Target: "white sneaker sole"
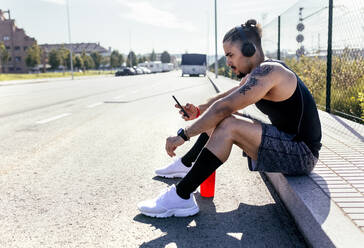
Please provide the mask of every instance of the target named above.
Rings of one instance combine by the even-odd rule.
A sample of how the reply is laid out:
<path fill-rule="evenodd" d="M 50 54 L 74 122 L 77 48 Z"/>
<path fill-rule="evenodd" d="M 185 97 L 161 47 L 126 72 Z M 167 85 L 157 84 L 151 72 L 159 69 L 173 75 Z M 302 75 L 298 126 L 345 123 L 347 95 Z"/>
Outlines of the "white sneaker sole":
<path fill-rule="evenodd" d="M 173 217 L 171 216 L 180 217 L 185 217 L 192 216 L 198 213 L 199 211 L 199 207 L 197 206 L 193 206 L 195 207 L 184 209 L 175 209 L 169 210 L 163 213 L 155 214 L 157 213 L 150 213 L 141 211 L 141 213 L 145 215 L 151 217 L 162 218 Z"/>
<path fill-rule="evenodd" d="M 179 172 L 181 173 L 176 173 L 166 174 L 156 173 L 156 175 L 161 177 L 168 178 L 184 178 L 182 177 L 186 176 L 187 172 L 186 173 L 182 172 Z"/>

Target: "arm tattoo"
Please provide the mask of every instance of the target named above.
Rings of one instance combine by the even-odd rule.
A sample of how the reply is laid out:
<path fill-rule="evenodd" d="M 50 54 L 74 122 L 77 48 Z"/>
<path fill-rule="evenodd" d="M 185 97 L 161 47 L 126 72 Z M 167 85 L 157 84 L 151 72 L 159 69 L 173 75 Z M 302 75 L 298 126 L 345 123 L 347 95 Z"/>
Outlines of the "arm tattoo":
<path fill-rule="evenodd" d="M 264 66 L 259 66 L 255 69 L 254 70 L 252 73 L 252 77 L 257 76 L 265 76 L 267 75 L 273 70 L 273 66 L 271 65 L 262 65 Z"/>
<path fill-rule="evenodd" d="M 252 73 L 250 77 L 247 81 L 239 90 L 239 92 L 245 95 L 246 92 L 258 84 L 258 78 L 257 80 L 256 76 L 265 76 L 269 74 L 273 69 L 273 66 L 269 65 L 265 65 L 261 66 L 258 66 Z"/>
<path fill-rule="evenodd" d="M 253 87 L 258 84 L 258 79 L 254 78 L 256 77 L 251 76 L 243 86 L 239 89 L 239 93 L 243 94 L 244 96 L 245 94 L 245 93 Z"/>

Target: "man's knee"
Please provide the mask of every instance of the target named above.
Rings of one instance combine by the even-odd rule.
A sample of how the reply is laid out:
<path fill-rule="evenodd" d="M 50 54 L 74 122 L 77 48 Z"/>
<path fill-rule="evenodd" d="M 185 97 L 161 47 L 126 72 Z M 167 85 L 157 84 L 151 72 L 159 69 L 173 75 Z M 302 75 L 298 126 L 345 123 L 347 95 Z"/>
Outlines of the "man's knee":
<path fill-rule="evenodd" d="M 216 127 L 218 129 L 231 129 L 233 127 L 234 123 L 234 121 L 237 119 L 231 115 L 232 116 L 227 117 L 220 122 Z"/>
<path fill-rule="evenodd" d="M 244 118 L 245 119 L 237 118 L 231 115 L 220 122 L 216 127 L 215 131 L 222 132 L 227 136 L 231 137 L 233 139 L 238 136 L 242 133 L 242 130 L 249 130 L 249 129 L 253 124 L 254 126 L 254 121 L 250 119 Z"/>
<path fill-rule="evenodd" d="M 229 138 L 230 136 L 231 138 L 234 131 L 235 124 L 236 118 L 232 116 L 229 116 L 220 122 L 216 127 L 214 131 L 215 134 L 219 133 L 223 133 L 224 137 Z"/>

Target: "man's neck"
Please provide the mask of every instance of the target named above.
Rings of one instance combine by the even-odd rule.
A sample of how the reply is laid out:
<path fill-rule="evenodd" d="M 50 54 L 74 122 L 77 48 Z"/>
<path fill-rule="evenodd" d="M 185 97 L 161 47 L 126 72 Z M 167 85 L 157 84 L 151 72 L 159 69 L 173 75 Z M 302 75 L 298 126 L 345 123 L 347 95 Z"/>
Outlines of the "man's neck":
<path fill-rule="evenodd" d="M 261 55 L 257 56 L 252 64 L 252 70 L 253 70 L 257 67 L 262 63 L 265 61 L 265 57 L 264 55 L 260 56 Z"/>

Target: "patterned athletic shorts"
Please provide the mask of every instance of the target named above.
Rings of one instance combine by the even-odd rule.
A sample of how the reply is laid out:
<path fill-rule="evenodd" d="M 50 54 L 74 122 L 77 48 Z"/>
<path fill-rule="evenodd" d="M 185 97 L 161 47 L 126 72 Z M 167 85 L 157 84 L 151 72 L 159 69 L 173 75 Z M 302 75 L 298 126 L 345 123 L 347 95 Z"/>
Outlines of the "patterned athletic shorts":
<path fill-rule="evenodd" d="M 304 175 L 308 175 L 313 169 L 318 159 L 313 155 L 311 151 L 303 141 L 293 141 L 295 135 L 290 134 L 280 131 L 274 126 L 270 124 L 261 123 L 262 127 L 262 140 L 258 152 L 258 161 L 254 160 L 248 157 L 248 163 L 250 171 L 275 172 L 279 172 L 284 174 L 293 176 Z M 247 156 L 244 152 L 243 156 Z"/>

